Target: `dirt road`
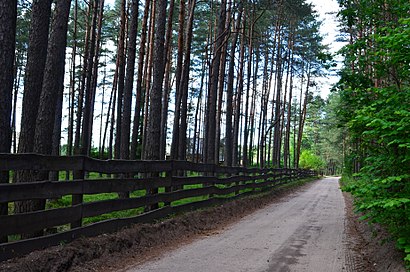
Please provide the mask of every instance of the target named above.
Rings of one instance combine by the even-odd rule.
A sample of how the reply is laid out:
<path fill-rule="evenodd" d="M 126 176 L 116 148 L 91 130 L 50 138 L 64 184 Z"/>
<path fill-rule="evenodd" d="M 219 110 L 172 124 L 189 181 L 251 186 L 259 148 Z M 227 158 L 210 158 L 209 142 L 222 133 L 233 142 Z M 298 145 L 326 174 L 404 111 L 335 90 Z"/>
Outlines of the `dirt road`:
<path fill-rule="evenodd" d="M 136 267 L 128 268 L 127 272 L 146 271 L 176 271 L 180 272 L 221 271 L 313 271 L 317 272 L 346 271 L 345 264 L 345 256 L 343 244 L 344 226 L 344 201 L 336 178 L 326 178 L 305 189 L 291 195 L 286 199 L 278 203 L 273 204 L 246 217 L 222 232 L 194 242 L 167 253 L 158 258 Z"/>

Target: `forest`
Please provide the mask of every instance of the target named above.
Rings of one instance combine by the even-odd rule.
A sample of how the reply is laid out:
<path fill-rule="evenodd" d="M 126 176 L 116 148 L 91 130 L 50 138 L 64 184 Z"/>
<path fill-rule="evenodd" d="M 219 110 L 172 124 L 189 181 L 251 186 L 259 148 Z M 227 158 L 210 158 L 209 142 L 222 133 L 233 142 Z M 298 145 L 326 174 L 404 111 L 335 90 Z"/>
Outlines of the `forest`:
<path fill-rule="evenodd" d="M 321 78 L 334 71 L 337 65 L 320 32 L 321 23 L 314 6 L 305 0 L 277 0 L 273 1 L 229 0 L 196 1 L 118 0 L 113 4 L 100 0 L 2 0 L 0 6 L 0 153 L 33 153 L 55 155 L 83 155 L 101 159 L 144 160 L 183 160 L 229 166 L 288 168 L 309 168 L 328 175 L 343 174 L 344 189 L 356 196 L 358 209 L 371 221 L 386 225 L 410 260 L 410 82 L 410 35 L 409 2 L 402 0 L 339 0 L 340 40 L 348 44 L 339 52 L 343 57 L 343 68 L 338 72 L 340 79 L 326 100 L 318 92 Z M 8 172 L 0 172 L 0 183 L 21 182 L 33 179 L 22 174 L 10 176 Z M 7 214 L 7 205 L 0 205 L 1 214 Z"/>
<path fill-rule="evenodd" d="M 322 119 L 325 102 L 317 93 L 315 78 L 323 76 L 331 58 L 319 32 L 320 23 L 313 6 L 305 1 L 213 1 L 207 2 L 187 1 L 116 1 L 114 6 L 98 1 L 76 1 L 51 1 L 17 1 L 15 54 L 6 102 L 12 110 L 5 123 L 11 123 L 11 152 L 18 153 L 62 154 L 67 155 L 82 154 L 107 159 L 175 159 L 231 165 L 253 165 L 297 168 L 303 149 L 309 150 L 303 161 L 319 154 L 318 141 L 316 119 Z M 304 137 L 304 129 L 310 130 L 311 137 Z"/>

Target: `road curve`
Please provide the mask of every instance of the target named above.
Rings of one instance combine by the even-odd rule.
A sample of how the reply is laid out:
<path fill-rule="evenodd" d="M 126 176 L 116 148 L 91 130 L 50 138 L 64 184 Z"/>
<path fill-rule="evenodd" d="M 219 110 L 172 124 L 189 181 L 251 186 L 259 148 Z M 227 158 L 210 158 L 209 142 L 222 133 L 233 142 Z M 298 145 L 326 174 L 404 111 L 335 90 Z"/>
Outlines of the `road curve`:
<path fill-rule="evenodd" d="M 343 244 L 344 228 L 344 200 L 338 184 L 338 178 L 325 178 L 291 195 L 282 201 L 268 206 L 246 217 L 218 234 L 210 236 L 179 248 L 173 251 L 165 253 L 160 257 L 135 267 L 128 268 L 127 272 L 148 271 L 208 272 L 217 271 L 225 272 L 252 271 L 279 271 L 313 271 L 318 272 L 345 271 L 345 256 Z"/>

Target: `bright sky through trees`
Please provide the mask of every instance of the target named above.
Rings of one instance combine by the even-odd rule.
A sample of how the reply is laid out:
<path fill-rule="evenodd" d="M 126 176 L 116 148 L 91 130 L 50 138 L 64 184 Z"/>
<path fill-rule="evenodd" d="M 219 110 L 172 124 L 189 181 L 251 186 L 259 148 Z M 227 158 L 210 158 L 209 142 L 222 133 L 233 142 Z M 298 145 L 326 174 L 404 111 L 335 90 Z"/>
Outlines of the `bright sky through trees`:
<path fill-rule="evenodd" d="M 320 30 L 324 38 L 324 44 L 329 45 L 330 52 L 335 55 L 346 43 L 336 41 L 339 33 L 337 18 L 337 14 L 339 10 L 339 6 L 336 0 L 309 0 L 308 2 L 312 3 L 317 11 L 318 11 L 320 20 L 323 22 L 322 26 Z M 318 87 L 318 91 L 320 91 L 322 98 L 326 98 L 329 94 L 331 86 L 337 82 L 338 82 L 339 78 L 333 70 L 330 75 L 326 78 L 319 79 L 321 84 Z M 336 70 L 342 67 L 340 62 L 343 60 L 339 57 L 335 57 L 339 64 Z"/>

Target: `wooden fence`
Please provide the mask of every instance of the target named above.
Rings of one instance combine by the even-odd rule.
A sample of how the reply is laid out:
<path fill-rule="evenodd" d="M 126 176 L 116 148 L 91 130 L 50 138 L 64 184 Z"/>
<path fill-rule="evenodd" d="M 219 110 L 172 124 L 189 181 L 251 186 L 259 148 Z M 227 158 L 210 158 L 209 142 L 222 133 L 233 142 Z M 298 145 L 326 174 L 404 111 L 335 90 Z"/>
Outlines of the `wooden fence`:
<path fill-rule="evenodd" d="M 269 189 L 280 184 L 315 175 L 313 171 L 297 169 L 263 169 L 236 167 L 229 167 L 207 164 L 198 164 L 185 161 L 137 161 L 115 160 L 98 160 L 83 156 L 48 156 L 33 154 L 0 154 L 0 172 L 9 171 L 11 175 L 22 170 L 34 176 L 43 171 L 56 171 L 61 174 L 66 173 L 70 178 L 66 180 L 54 181 L 47 180 L 30 182 L 0 184 L 0 203 L 9 203 L 9 214 L 0 216 L 0 236 L 7 241 L 0 244 L 0 261 L 23 255 L 38 249 L 69 242 L 80 237 L 88 237 L 115 231 L 135 223 L 149 222 L 176 213 L 219 204 L 234 198 L 257 191 Z M 73 199 L 68 206 L 49 208 L 43 210 L 14 214 L 13 209 L 15 201 L 46 200 L 50 202 L 68 195 Z M 112 198 L 95 201 L 82 201 L 82 196 L 118 192 L 140 192 L 128 198 Z M 112 213 L 118 211 L 133 211 L 133 214 L 124 217 L 108 219 L 84 225 L 85 219 Z M 45 233 L 41 237 L 22 239 L 19 234 L 35 232 Z M 79 179 L 72 179 L 73 173 L 78 171 L 84 175 Z M 159 205 L 155 210 L 146 211 L 153 205 Z M 152 194 L 152 189 L 158 189 L 158 193 Z M 177 173 L 185 173 L 181 176 L 176 176 Z M 183 205 L 180 200 L 186 200 Z"/>

